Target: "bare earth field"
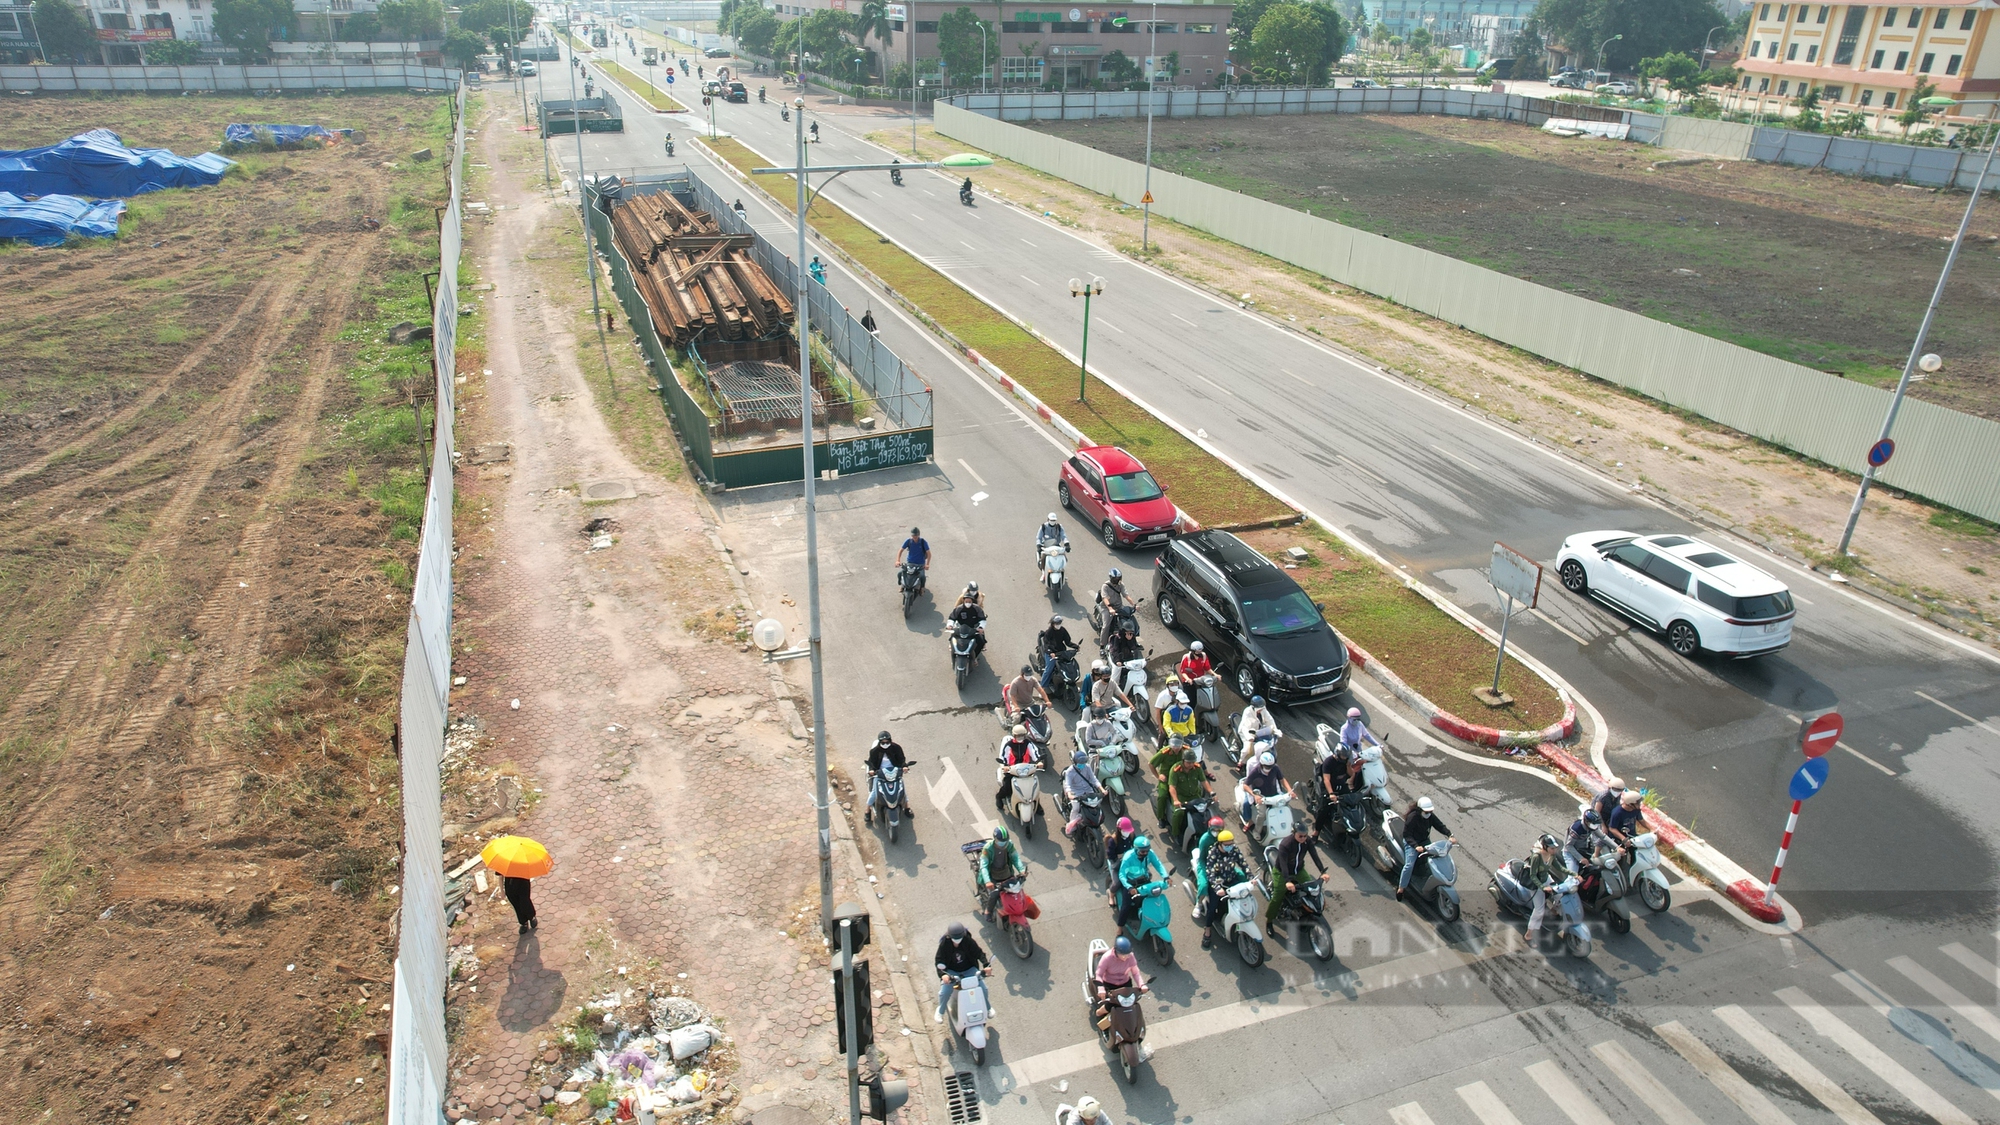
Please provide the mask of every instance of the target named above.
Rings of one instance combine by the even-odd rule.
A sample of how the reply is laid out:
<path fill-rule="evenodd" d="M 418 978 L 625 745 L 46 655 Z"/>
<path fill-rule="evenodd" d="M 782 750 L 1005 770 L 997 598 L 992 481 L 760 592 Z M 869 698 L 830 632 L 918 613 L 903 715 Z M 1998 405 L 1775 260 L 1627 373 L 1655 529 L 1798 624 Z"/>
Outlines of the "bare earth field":
<path fill-rule="evenodd" d="M 1686 155 L 1625 142 L 1560 138 L 1515 124 L 1451 117 L 1314 115 L 1155 120 L 1155 166 L 1678 325 L 1818 369 L 1889 386 L 1898 377 L 1967 197 L 1758 163 L 1713 161 L 1655 169 L 1653 163 Z M 2000 294 L 2000 208 L 1974 216 L 1974 241 L 1960 257 L 1930 345 L 1947 360 L 1943 372 L 1913 386 L 1916 396 L 1971 413 L 2000 418 L 2000 320 L 1989 314 Z M 1144 156 L 1144 119 L 1106 119 L 1042 125 L 1056 135 L 1137 161 Z"/>
<path fill-rule="evenodd" d="M 0 1100 L 20 1119 L 64 1121 L 358 1120 L 380 1116 L 384 1079 L 377 1035 L 387 1033 L 400 818 L 393 722 L 423 481 L 406 379 L 428 382 L 427 345 L 385 345 L 386 325 L 428 319 L 420 273 L 436 267 L 435 205 L 447 196 L 441 162 L 407 159 L 419 147 L 445 152 L 452 123 L 443 98 L 382 95 L 332 98 L 9 98 L 0 149 L 47 144 L 98 125 L 119 131 L 129 145 L 212 151 L 228 121 L 314 123 L 365 129 L 368 144 L 249 156 L 217 187 L 136 197 L 118 239 L 0 254 L 0 547 Z"/>

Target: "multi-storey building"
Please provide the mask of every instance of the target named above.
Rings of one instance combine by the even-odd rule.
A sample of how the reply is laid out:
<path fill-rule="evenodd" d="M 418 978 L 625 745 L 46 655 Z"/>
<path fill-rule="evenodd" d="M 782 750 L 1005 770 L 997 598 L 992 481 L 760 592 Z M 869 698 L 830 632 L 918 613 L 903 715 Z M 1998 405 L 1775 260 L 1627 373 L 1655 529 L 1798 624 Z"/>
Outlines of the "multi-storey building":
<path fill-rule="evenodd" d="M 1920 83 L 1933 83 L 1939 96 L 1975 101 L 2000 96 L 2000 49 L 1992 45 L 1993 29 L 2000 16 L 2000 0 L 1932 0 L 1919 4 L 1757 3 L 1738 63 L 1744 77 L 1724 99 L 1726 105 L 1753 112 L 1783 114 L 1812 89 L 1819 89 L 1821 110 L 1829 115 L 1858 110 L 1879 130 L 1904 110 Z M 1966 106 L 1964 117 L 1995 117 L 1993 105 Z"/>
<path fill-rule="evenodd" d="M 1512 42 L 1535 11 L 1539 0 L 1363 0 L 1361 7 L 1366 13 L 1366 28 L 1384 25 L 1392 36 L 1405 37 L 1418 28 L 1427 29 L 1438 45 L 1466 45 L 1488 53 L 1511 53 Z M 1339 2 L 1333 6 L 1350 16 L 1354 14 L 1354 6 Z"/>

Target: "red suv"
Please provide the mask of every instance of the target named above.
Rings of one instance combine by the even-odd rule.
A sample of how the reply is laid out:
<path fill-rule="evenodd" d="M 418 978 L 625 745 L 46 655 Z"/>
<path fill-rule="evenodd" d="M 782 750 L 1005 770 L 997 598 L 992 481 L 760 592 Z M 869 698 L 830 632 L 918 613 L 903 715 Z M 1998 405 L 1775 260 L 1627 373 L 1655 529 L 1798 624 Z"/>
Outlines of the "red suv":
<path fill-rule="evenodd" d="M 1135 547 L 1163 542 L 1181 530 L 1186 518 L 1165 496 L 1166 488 L 1158 484 L 1142 463 L 1121 448 L 1108 446 L 1080 447 L 1063 465 L 1058 482 L 1058 497 L 1063 507 L 1078 512 L 1097 527 L 1107 548 Z"/>

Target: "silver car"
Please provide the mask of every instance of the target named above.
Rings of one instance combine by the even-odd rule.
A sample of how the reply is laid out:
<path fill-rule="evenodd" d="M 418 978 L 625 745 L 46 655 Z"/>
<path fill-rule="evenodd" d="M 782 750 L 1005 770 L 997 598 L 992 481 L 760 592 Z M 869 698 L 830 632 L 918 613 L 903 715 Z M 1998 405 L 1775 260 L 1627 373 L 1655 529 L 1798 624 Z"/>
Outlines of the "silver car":
<path fill-rule="evenodd" d="M 1776 652 L 1790 644 L 1795 608 L 1788 588 L 1770 574 L 1698 540 L 1678 534 L 1648 536 L 1609 530 L 1571 535 L 1556 556 L 1557 572 L 1565 588 L 1576 595 L 1592 597 L 1664 636 L 1670 648 L 1685 658 L 1703 651 L 1744 659 Z"/>

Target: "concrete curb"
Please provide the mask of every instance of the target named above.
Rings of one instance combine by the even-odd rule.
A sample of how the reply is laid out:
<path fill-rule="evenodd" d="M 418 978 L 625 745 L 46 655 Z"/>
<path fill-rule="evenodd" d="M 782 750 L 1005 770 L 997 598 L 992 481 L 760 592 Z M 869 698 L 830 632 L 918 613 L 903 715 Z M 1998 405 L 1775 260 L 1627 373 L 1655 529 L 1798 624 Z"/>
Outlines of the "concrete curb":
<path fill-rule="evenodd" d="M 1557 722 L 1537 731 L 1506 730 L 1471 723 L 1443 709 L 1409 686 L 1368 652 L 1351 642 L 1346 643 L 1351 662 L 1368 673 L 1399 699 L 1418 713 L 1433 727 L 1463 741 L 1476 745 L 1499 748 L 1525 748 L 1547 743 L 1568 741 L 1576 734 L 1578 723 L 1576 706 L 1566 690 L 1559 685 L 1553 685 L 1564 702 L 1564 716 Z"/>
<path fill-rule="evenodd" d="M 1070 439 L 1079 447 L 1094 443 L 1079 429 L 1008 375 L 1004 371 L 971 348 L 960 345 L 965 356 L 979 369 L 985 372 L 1065 437 Z"/>

